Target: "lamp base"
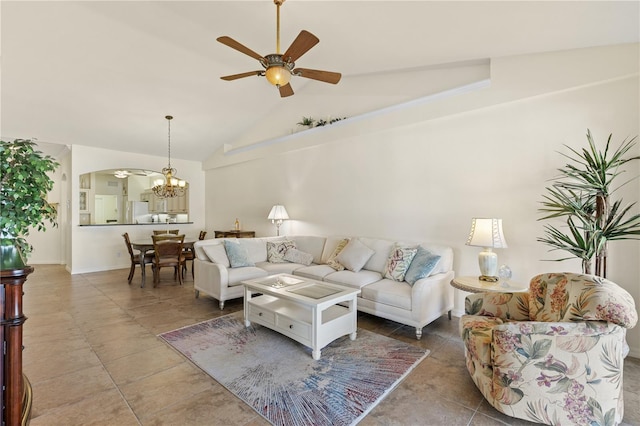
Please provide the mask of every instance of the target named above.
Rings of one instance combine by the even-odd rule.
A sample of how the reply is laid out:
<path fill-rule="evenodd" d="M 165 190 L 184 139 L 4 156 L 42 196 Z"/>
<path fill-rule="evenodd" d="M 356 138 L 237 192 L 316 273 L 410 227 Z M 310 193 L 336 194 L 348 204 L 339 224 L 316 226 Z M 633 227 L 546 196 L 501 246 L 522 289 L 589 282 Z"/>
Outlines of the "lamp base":
<path fill-rule="evenodd" d="M 499 277 L 495 276 L 480 275 L 479 278 L 480 281 L 491 282 L 497 282 L 499 281 Z"/>

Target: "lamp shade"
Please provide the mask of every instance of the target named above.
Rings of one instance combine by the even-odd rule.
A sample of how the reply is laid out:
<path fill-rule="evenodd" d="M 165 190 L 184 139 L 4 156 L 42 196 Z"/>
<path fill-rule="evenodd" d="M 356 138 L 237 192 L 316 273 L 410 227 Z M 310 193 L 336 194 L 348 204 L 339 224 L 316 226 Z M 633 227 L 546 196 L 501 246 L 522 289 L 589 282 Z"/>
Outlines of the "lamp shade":
<path fill-rule="evenodd" d="M 269 221 L 270 220 L 285 220 L 289 219 L 289 217 L 285 208 L 283 205 L 274 205 L 271 210 L 268 216 Z"/>
<path fill-rule="evenodd" d="M 502 219 L 492 218 L 473 218 L 471 228 L 466 245 L 483 247 L 488 248 L 508 248 L 502 229 Z"/>

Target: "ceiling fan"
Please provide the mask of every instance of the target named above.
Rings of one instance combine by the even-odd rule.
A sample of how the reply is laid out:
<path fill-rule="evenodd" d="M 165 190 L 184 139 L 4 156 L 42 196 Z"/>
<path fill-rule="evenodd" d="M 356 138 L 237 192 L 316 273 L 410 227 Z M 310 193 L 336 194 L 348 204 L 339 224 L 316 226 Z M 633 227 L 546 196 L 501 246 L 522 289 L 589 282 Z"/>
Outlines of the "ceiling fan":
<path fill-rule="evenodd" d="M 277 10 L 276 53 L 262 56 L 226 35 L 219 37 L 216 41 L 258 60 L 264 69 L 220 77 L 226 81 L 230 81 L 251 76 L 265 76 L 267 80 L 278 88 L 281 97 L 292 96 L 294 92 L 289 82 L 292 76 L 298 76 L 334 84 L 338 83 L 341 77 L 340 73 L 303 68 L 294 68 L 297 60 L 319 42 L 319 39 L 308 31 L 302 30 L 287 50 L 281 55 L 280 50 L 280 7 L 286 0 L 274 0 Z"/>

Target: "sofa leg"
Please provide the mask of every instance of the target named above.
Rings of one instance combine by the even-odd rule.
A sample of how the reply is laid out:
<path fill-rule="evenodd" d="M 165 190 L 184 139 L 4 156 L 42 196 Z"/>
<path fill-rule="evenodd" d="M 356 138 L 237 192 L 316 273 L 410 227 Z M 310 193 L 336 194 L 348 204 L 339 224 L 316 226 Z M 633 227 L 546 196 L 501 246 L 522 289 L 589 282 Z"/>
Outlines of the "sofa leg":
<path fill-rule="evenodd" d="M 450 309 L 448 312 L 448 319 L 451 320 L 452 316 L 452 312 Z"/>
<path fill-rule="evenodd" d="M 220 301 L 219 304 L 220 310 L 223 310 L 224 306 L 225 301 L 224 303 L 224 301 Z"/>
<path fill-rule="evenodd" d="M 200 292 L 199 290 L 195 290 L 195 298 L 199 298 Z"/>
<path fill-rule="evenodd" d="M 421 339 L 422 333 L 422 328 L 420 328 L 416 327 L 416 339 L 419 340 Z"/>

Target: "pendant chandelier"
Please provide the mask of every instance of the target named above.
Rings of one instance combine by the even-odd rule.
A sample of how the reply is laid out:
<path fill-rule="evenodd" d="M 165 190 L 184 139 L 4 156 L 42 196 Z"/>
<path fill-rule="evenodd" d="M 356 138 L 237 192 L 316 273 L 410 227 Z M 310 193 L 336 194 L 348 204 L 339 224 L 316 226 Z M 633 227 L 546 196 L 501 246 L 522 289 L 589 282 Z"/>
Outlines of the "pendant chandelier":
<path fill-rule="evenodd" d="M 152 187 L 152 191 L 158 198 L 172 198 L 184 195 L 185 191 L 186 182 L 175 177 L 177 170 L 171 167 L 170 146 L 171 134 L 170 123 L 173 118 L 172 116 L 166 116 L 168 123 L 168 166 L 162 169 L 163 178 L 154 180 L 154 186 Z"/>

